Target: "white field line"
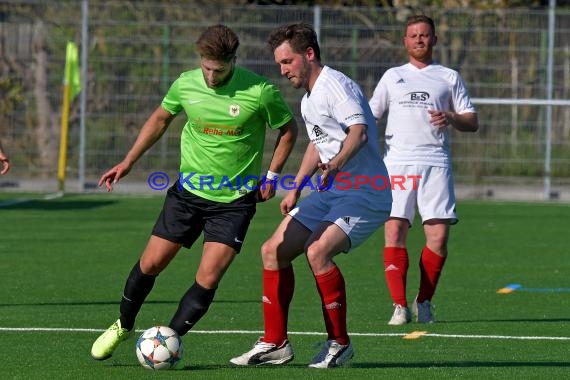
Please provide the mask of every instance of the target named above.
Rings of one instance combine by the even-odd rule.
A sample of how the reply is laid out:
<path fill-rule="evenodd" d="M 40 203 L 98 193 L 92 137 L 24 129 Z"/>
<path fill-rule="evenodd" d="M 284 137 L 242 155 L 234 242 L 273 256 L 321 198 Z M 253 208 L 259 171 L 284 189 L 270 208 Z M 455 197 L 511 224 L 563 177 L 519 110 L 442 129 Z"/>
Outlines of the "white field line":
<path fill-rule="evenodd" d="M 457 334 L 451 334 L 429 333 L 422 334 L 422 337 L 450 338 L 475 339 L 518 340 L 570 340 L 570 336 L 519 336 L 497 335 L 479 335 Z M 76 328 L 19 327 L 0 327 L 0 331 L 5 332 L 78 332 L 97 333 L 105 331 L 104 329 Z M 263 331 L 249 330 L 191 330 L 189 334 L 255 334 L 259 335 L 264 333 Z M 363 333 L 351 332 L 350 336 L 377 337 L 403 337 L 409 335 L 409 333 Z M 327 335 L 322 332 L 289 332 L 290 335 Z M 144 332 L 142 329 L 135 332 Z"/>

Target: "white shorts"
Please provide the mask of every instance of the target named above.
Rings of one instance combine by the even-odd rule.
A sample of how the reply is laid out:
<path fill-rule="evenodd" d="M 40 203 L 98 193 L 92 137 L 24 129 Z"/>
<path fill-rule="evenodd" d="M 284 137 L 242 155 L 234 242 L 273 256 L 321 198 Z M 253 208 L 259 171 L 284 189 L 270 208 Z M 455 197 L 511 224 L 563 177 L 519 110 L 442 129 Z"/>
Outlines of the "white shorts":
<path fill-rule="evenodd" d="M 456 202 L 453 183 L 452 169 L 448 168 L 423 165 L 386 165 L 392 182 L 392 195 L 393 199 L 391 217 L 407 219 L 411 225 L 415 217 L 416 207 L 422 219 L 422 223 L 431 219 L 445 219 L 450 220 L 450 224 L 455 224 L 459 221 L 456 211 Z"/>
<path fill-rule="evenodd" d="M 321 222 L 330 222 L 340 227 L 349 238 L 350 249 L 354 249 L 361 244 L 386 222 L 390 214 L 391 204 L 378 202 L 373 197 L 366 197 L 366 193 L 361 191 L 326 192 L 319 192 L 313 191 L 288 214 L 314 232 Z"/>

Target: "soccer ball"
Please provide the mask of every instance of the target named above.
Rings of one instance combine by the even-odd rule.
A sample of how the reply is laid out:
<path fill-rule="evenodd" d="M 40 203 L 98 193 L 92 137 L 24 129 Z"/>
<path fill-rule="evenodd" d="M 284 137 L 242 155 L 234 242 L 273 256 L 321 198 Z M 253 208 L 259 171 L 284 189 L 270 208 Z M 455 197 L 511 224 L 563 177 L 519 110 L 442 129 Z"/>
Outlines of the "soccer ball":
<path fill-rule="evenodd" d="M 145 368 L 157 370 L 162 370 L 174 368 L 181 359 L 183 355 L 183 345 L 180 336 L 171 328 L 164 326 L 154 326 L 143 332 L 136 343 L 136 354 L 139 361 Z"/>

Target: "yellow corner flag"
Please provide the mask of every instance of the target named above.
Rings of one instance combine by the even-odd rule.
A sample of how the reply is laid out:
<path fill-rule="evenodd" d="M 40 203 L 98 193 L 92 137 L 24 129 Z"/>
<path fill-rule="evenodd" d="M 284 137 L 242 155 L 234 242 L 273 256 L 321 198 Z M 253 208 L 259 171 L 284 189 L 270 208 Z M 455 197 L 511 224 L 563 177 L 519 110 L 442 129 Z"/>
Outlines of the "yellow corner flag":
<path fill-rule="evenodd" d="M 78 53 L 77 44 L 68 41 L 66 51 L 66 57 L 63 84 L 63 98 L 61 124 L 60 147 L 59 151 L 58 174 L 58 191 L 64 192 L 67 155 L 68 124 L 70 103 L 77 95 L 81 89 L 79 66 Z"/>
<path fill-rule="evenodd" d="M 81 90 L 80 76 L 78 54 L 78 50 L 77 45 L 73 42 L 67 42 L 66 57 L 64 80 L 64 85 L 68 84 L 70 88 L 70 100 L 73 100 Z"/>

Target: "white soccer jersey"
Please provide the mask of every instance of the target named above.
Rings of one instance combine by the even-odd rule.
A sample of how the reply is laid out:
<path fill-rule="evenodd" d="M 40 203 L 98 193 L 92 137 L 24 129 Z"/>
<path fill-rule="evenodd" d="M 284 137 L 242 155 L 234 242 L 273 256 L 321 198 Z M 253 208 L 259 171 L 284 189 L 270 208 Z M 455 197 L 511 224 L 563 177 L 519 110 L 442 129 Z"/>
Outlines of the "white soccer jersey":
<path fill-rule="evenodd" d="M 444 110 L 459 113 L 476 112 L 462 79 L 456 71 L 436 63 L 420 69 L 411 64 L 407 64 L 387 70 L 378 83 L 370 100 L 370 105 L 375 118 L 380 119 L 386 110 L 389 110 L 385 135 L 386 150 L 385 155 L 385 163 L 390 164 L 409 165 L 418 164 L 446 167 L 451 166 L 451 156 L 448 128 L 437 128 L 431 125 L 428 110 Z"/>
<path fill-rule="evenodd" d="M 348 162 L 342 169 L 342 173 L 345 173 L 344 179 L 354 181 L 357 176 L 367 176 L 370 180 L 376 176 L 388 177 L 387 171 L 382 159 L 375 119 L 371 111 L 366 98 L 361 89 L 355 82 L 342 73 L 327 66 L 324 66 L 313 87 L 311 92 L 304 95 L 301 104 L 301 110 L 309 138 L 316 147 L 319 153 L 321 162 L 327 163 L 339 153 L 346 136 L 346 129 L 355 124 L 364 124 L 368 126 L 367 131 L 368 141 Z M 363 185 L 360 190 L 375 191 L 375 201 L 391 201 L 390 191 L 381 191 L 373 189 L 371 185 Z M 329 191 L 343 191 L 333 186 Z"/>

